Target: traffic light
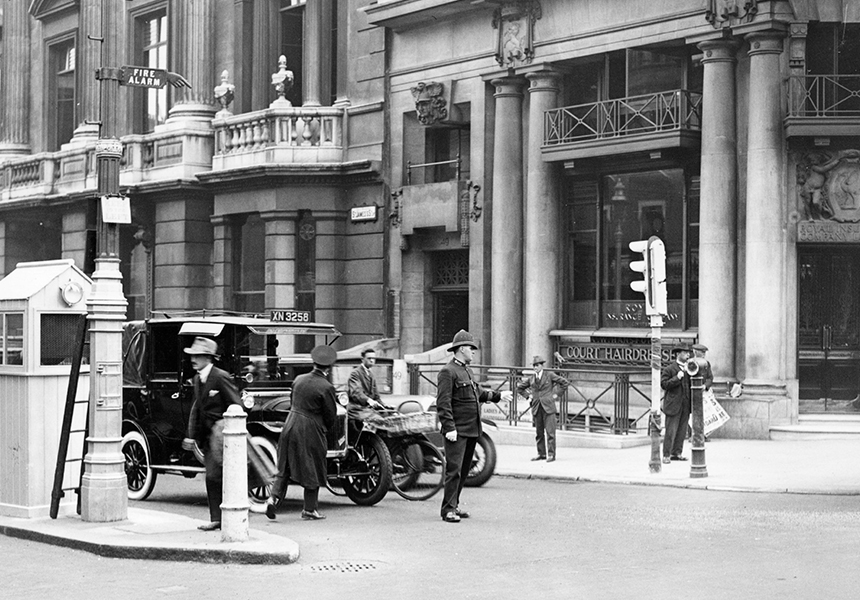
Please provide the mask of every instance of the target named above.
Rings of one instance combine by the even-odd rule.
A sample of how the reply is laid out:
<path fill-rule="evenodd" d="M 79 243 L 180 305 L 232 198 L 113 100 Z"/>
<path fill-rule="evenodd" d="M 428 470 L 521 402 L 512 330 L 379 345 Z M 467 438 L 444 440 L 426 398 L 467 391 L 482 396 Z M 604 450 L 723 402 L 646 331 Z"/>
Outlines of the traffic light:
<path fill-rule="evenodd" d="M 643 279 L 633 281 L 630 285 L 633 290 L 644 294 L 646 315 L 666 315 L 668 311 L 667 302 L 666 275 L 666 259 L 664 243 L 657 236 L 653 236 L 647 240 L 634 241 L 629 243 L 629 249 L 642 254 L 643 260 L 631 261 L 630 268 L 634 271 L 643 274 Z"/>

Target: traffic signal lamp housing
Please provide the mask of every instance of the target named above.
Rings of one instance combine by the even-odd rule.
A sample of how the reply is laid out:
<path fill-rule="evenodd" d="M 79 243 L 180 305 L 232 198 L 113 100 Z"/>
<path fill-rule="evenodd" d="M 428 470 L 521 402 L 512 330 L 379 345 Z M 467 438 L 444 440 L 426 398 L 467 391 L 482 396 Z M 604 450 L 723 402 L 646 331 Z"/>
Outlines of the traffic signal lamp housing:
<path fill-rule="evenodd" d="M 642 273 L 642 279 L 633 281 L 630 285 L 633 290 L 642 293 L 645 298 L 646 315 L 666 315 L 668 311 L 667 300 L 666 275 L 666 258 L 664 242 L 655 235 L 647 240 L 634 241 L 629 243 L 629 249 L 642 254 L 643 260 L 631 261 L 630 268 L 635 272 Z"/>

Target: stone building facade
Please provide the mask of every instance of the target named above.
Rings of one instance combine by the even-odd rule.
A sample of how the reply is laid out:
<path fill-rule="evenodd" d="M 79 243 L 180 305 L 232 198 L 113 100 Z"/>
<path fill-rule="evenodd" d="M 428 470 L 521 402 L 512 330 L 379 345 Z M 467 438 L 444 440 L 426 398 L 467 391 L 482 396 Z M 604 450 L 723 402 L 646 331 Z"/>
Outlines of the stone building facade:
<path fill-rule="evenodd" d="M 130 198 L 132 223 L 120 227 L 120 254 L 128 319 L 143 318 L 154 311 L 208 308 L 257 312 L 288 308 L 307 310 L 317 321 L 338 323 L 346 345 L 385 335 L 385 255 L 381 203 L 387 195 L 381 169 L 383 155 L 384 31 L 369 25 L 362 9 L 369 1 L 342 3 L 335 0 L 11 0 L 2 6 L 2 116 L 0 138 L 3 180 L 0 190 L 0 275 L 11 272 L 21 260 L 69 258 L 90 274 L 96 253 L 97 206 L 95 146 L 99 134 L 100 84 L 93 74 L 101 67 L 135 66 L 162 69 L 182 75 L 191 87 L 119 88 L 116 128 L 123 145 L 120 181 L 122 193 Z"/>
<path fill-rule="evenodd" d="M 726 435 L 766 439 L 774 429 L 823 413 L 838 419 L 857 410 L 860 387 L 860 229 L 860 140 L 860 9 L 847 0 L 504 1 L 379 1 L 364 9 L 371 23 L 388 30 L 389 179 L 393 190 L 389 272 L 392 294 L 399 296 L 399 328 L 403 352 L 419 352 L 438 343 L 439 329 L 467 327 L 482 338 L 484 364 L 521 365 L 533 355 L 556 356 L 556 365 L 574 366 L 612 346 L 646 350 L 650 331 L 641 295 L 631 290 L 630 242 L 656 235 L 666 243 L 668 306 L 663 342 L 701 342 L 709 347 L 719 396 L 733 418 L 720 432 Z M 439 316 L 439 306 L 461 307 L 461 320 Z M 739 399 L 726 394 L 736 382 L 744 386 Z"/>
<path fill-rule="evenodd" d="M 465 327 L 482 339 L 481 363 L 521 367 L 533 354 L 556 357 L 556 366 L 638 365 L 646 355 L 650 332 L 641 296 L 632 290 L 629 242 L 658 235 L 666 245 L 668 302 L 664 343 L 700 341 L 709 347 L 720 399 L 733 417 L 721 433 L 759 439 L 815 416 L 849 420 L 860 391 L 860 87 L 860 9 L 850 0 L 231 0 L 10 0 L 3 5 L 0 128 L 0 276 L 23 260 L 71 258 L 87 273 L 94 267 L 97 218 L 95 150 L 100 118 L 97 67 L 133 65 L 180 73 L 192 88 L 121 88 L 117 110 L 123 153 L 120 184 L 131 203 L 132 223 L 120 228 L 120 256 L 129 318 L 141 318 L 153 311 L 208 308 L 259 312 L 295 307 L 345 332 L 338 348 L 384 337 L 397 339 L 401 356 L 447 345 L 455 331 Z M 744 385 L 739 399 L 725 394 L 735 383 Z"/>

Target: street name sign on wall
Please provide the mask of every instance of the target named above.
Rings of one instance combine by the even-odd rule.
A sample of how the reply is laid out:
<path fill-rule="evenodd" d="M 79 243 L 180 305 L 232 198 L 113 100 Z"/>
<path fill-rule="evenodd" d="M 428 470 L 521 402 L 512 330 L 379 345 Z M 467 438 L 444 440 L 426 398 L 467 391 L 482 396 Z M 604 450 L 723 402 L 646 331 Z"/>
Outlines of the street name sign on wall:
<path fill-rule="evenodd" d="M 166 70 L 146 67 L 130 66 L 123 66 L 119 84 L 132 87 L 159 88 L 164 87 L 168 82 Z"/>

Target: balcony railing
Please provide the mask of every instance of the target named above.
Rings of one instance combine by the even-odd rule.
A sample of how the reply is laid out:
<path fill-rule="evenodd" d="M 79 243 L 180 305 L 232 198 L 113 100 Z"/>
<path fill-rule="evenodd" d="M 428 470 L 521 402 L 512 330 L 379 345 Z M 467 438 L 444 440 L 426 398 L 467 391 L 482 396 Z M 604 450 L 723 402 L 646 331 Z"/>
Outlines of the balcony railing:
<path fill-rule="evenodd" d="M 290 108 L 270 108 L 265 110 L 213 120 L 215 131 L 215 156 L 212 170 L 216 170 L 264 162 L 340 162 L 342 158 L 344 110 L 340 108 L 326 107 L 294 107 Z"/>
<path fill-rule="evenodd" d="M 701 130 L 701 94 L 685 90 L 672 90 L 663 92 L 579 105 L 550 110 L 545 113 L 544 128 L 544 146 L 550 146 L 644 134 L 683 130 Z"/>
<path fill-rule="evenodd" d="M 842 117 L 860 117 L 860 75 L 808 75 L 806 76 L 790 76 L 789 81 L 789 117 L 837 118 Z"/>

